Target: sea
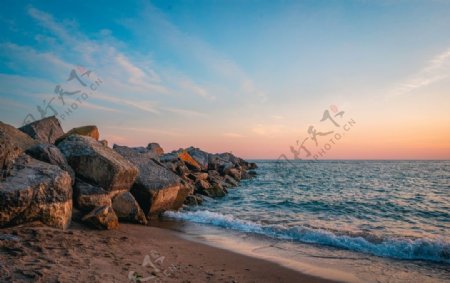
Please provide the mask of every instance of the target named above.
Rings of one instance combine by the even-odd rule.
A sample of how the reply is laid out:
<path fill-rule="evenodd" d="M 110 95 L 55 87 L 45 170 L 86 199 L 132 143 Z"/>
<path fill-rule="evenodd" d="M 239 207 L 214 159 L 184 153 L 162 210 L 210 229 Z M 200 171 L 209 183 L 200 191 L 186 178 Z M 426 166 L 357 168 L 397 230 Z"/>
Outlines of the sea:
<path fill-rule="evenodd" d="M 217 199 L 206 198 L 202 206 L 186 207 L 177 212 L 166 212 L 163 217 L 166 225 L 182 232 L 191 239 L 249 255 L 267 259 L 308 274 L 345 282 L 450 282 L 450 161 L 391 161 L 331 160 L 327 161 L 295 160 L 255 160 L 258 166 L 256 178 L 243 180 L 237 188 L 230 189 L 227 196 Z"/>

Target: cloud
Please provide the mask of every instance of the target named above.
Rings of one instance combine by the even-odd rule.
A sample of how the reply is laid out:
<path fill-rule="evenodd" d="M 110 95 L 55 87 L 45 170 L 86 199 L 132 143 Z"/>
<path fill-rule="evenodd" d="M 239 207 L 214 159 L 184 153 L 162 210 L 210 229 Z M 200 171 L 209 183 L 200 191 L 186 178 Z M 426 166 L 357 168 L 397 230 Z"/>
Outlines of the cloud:
<path fill-rule="evenodd" d="M 389 94 L 392 96 L 397 96 L 409 94 L 417 89 L 424 87 L 442 80 L 448 78 L 450 75 L 450 48 L 443 53 L 439 54 L 429 61 L 427 65 L 409 79 L 395 88 Z"/>

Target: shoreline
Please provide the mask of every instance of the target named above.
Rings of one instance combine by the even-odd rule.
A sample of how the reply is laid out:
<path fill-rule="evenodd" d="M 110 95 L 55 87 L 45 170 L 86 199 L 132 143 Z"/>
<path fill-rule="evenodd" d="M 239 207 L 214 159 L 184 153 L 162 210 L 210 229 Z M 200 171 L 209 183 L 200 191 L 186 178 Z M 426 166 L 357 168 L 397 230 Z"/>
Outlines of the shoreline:
<path fill-rule="evenodd" d="M 127 224 L 122 224 L 118 230 L 102 231 L 94 231 L 74 222 L 69 229 L 65 231 L 47 227 L 37 223 L 0 229 L 0 262 L 5 264 L 0 267 L 0 281 L 22 280 L 26 282 L 42 281 L 47 282 L 106 282 L 133 282 L 133 278 L 141 278 L 142 282 L 318 282 L 338 282 L 305 274 L 270 261 L 245 255 L 187 239 L 181 234 L 164 228 Z"/>

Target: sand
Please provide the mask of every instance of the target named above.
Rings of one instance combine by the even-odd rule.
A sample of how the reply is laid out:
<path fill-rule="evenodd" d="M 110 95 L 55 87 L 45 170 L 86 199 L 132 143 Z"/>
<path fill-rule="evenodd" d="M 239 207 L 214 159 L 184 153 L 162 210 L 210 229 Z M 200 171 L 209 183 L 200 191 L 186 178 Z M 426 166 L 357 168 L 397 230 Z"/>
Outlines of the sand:
<path fill-rule="evenodd" d="M 184 239 L 176 232 L 155 227 L 127 224 L 122 224 L 118 230 L 110 231 L 96 231 L 75 223 L 66 231 L 49 228 L 37 223 L 20 226 L 0 229 L 0 282 L 330 282 L 323 279 L 315 278 L 264 260 L 250 257 Z"/>

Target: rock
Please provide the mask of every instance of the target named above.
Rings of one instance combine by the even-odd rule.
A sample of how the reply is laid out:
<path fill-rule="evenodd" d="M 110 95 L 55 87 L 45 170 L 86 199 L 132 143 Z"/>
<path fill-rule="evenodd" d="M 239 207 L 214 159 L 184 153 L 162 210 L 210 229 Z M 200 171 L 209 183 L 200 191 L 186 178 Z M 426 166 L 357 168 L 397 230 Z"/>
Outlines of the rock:
<path fill-rule="evenodd" d="M 157 155 L 160 156 L 164 154 L 164 151 L 162 147 L 157 143 L 149 143 L 147 147 L 147 149 L 153 152 Z"/>
<path fill-rule="evenodd" d="M 64 132 L 61 126 L 59 120 L 55 116 L 51 116 L 31 123 L 19 128 L 19 130 L 27 134 L 32 138 L 42 143 L 47 143 L 54 144 L 57 139 L 64 135 Z"/>
<path fill-rule="evenodd" d="M 225 171 L 225 174 L 231 176 L 234 180 L 239 181 L 241 180 L 241 171 L 236 168 L 230 168 Z"/>
<path fill-rule="evenodd" d="M 36 159 L 47 163 L 59 166 L 63 170 L 69 173 L 72 179 L 72 185 L 75 181 L 75 174 L 73 170 L 69 165 L 66 159 L 57 147 L 51 144 L 38 144 L 26 150 L 26 153 Z"/>
<path fill-rule="evenodd" d="M 118 228 L 119 224 L 118 219 L 112 207 L 108 206 L 95 207 L 90 213 L 89 213 L 82 218 L 81 220 L 92 227 L 103 230 L 109 230 Z"/>
<path fill-rule="evenodd" d="M 114 144 L 113 147 L 114 150 L 122 155 L 128 155 L 139 154 L 144 157 L 150 159 L 154 159 L 159 160 L 159 156 L 155 152 L 143 147 L 132 147 L 122 146 Z"/>
<path fill-rule="evenodd" d="M 200 173 L 190 173 L 186 176 L 191 180 L 193 181 L 202 180 L 207 180 L 208 178 L 208 173 L 202 172 L 198 172 Z"/>
<path fill-rule="evenodd" d="M 147 225 L 147 220 L 142 210 L 133 196 L 130 192 L 124 192 L 119 194 L 112 200 L 112 206 L 115 212 L 119 219 L 124 221 Z"/>
<path fill-rule="evenodd" d="M 99 139 L 99 133 L 98 128 L 94 125 L 90 125 L 88 126 L 84 126 L 76 128 L 71 129 L 70 131 L 58 138 L 55 142 L 56 146 L 57 145 L 61 142 L 68 137 L 72 135 L 77 135 L 90 137 L 96 140 L 97 142 Z"/>
<path fill-rule="evenodd" d="M 235 187 L 238 186 L 238 181 L 237 181 L 232 177 L 228 175 L 227 174 L 224 178 L 224 182 L 225 182 L 231 186 L 231 187 Z"/>
<path fill-rule="evenodd" d="M 223 187 L 219 184 L 214 184 L 212 185 L 206 181 L 202 180 L 198 180 L 195 184 L 197 193 L 211 197 L 221 197 L 225 196 L 226 192 Z"/>
<path fill-rule="evenodd" d="M 146 155 L 126 148 L 127 147 L 115 147 L 114 149 L 128 160 L 139 168 L 139 174 L 131 190 L 131 192 L 148 218 L 154 215 L 156 215 L 166 210 L 173 210 L 181 207 L 188 193 L 188 189 L 181 185 L 181 179 L 175 174 L 156 161 L 150 158 Z"/>
<path fill-rule="evenodd" d="M 73 188 L 73 194 L 74 206 L 79 209 L 85 213 L 91 211 L 96 207 L 105 206 L 112 206 L 111 197 L 103 188 L 89 184 L 79 179 L 77 179 L 75 184 Z"/>
<path fill-rule="evenodd" d="M 68 173 L 57 166 L 45 163 L 34 159 L 26 155 L 20 155 L 11 171 L 11 175 L 6 178 L 3 182 L 0 182 L 0 227 L 20 224 L 35 221 L 40 221 L 49 226 L 64 229 L 69 226 L 72 214 L 72 192 L 71 179 Z"/>
<path fill-rule="evenodd" d="M 186 150 L 182 150 L 182 151 L 178 153 L 178 158 L 184 162 L 187 167 L 191 170 L 197 171 L 201 171 L 202 168 L 198 162 L 192 158 Z"/>
<path fill-rule="evenodd" d="M 184 204 L 192 206 L 201 205 L 203 202 L 203 198 L 199 195 L 188 195 L 184 203 Z"/>
<path fill-rule="evenodd" d="M 75 172 L 76 176 L 92 184 L 99 186 L 109 192 L 119 190 L 129 190 L 134 182 L 138 173 L 138 169 L 132 164 L 114 150 L 101 144 L 92 138 L 78 135 L 71 135 L 58 144 L 58 147 L 66 158 L 69 164 Z"/>
<path fill-rule="evenodd" d="M 178 153 L 176 152 L 172 152 L 170 153 L 164 154 L 160 156 L 160 162 L 167 163 L 171 162 L 175 162 L 179 161 Z"/>
<path fill-rule="evenodd" d="M 207 170 L 208 168 L 209 153 L 208 153 L 197 148 L 191 147 L 190 147 L 187 149 L 186 150 L 193 159 L 200 165 L 202 170 Z"/>
<path fill-rule="evenodd" d="M 0 122 L 0 180 L 1 180 L 9 175 L 9 172 L 14 164 L 14 160 L 22 153 L 29 148 L 37 144 L 37 141 L 34 140 L 26 134 L 15 128 L 7 124 Z"/>
<path fill-rule="evenodd" d="M 108 141 L 106 140 L 102 140 L 100 141 L 99 142 L 99 143 L 106 147 L 108 147 Z"/>
<path fill-rule="evenodd" d="M 250 162 L 248 168 L 248 169 L 253 170 L 258 168 L 257 164 L 253 162 Z"/>

